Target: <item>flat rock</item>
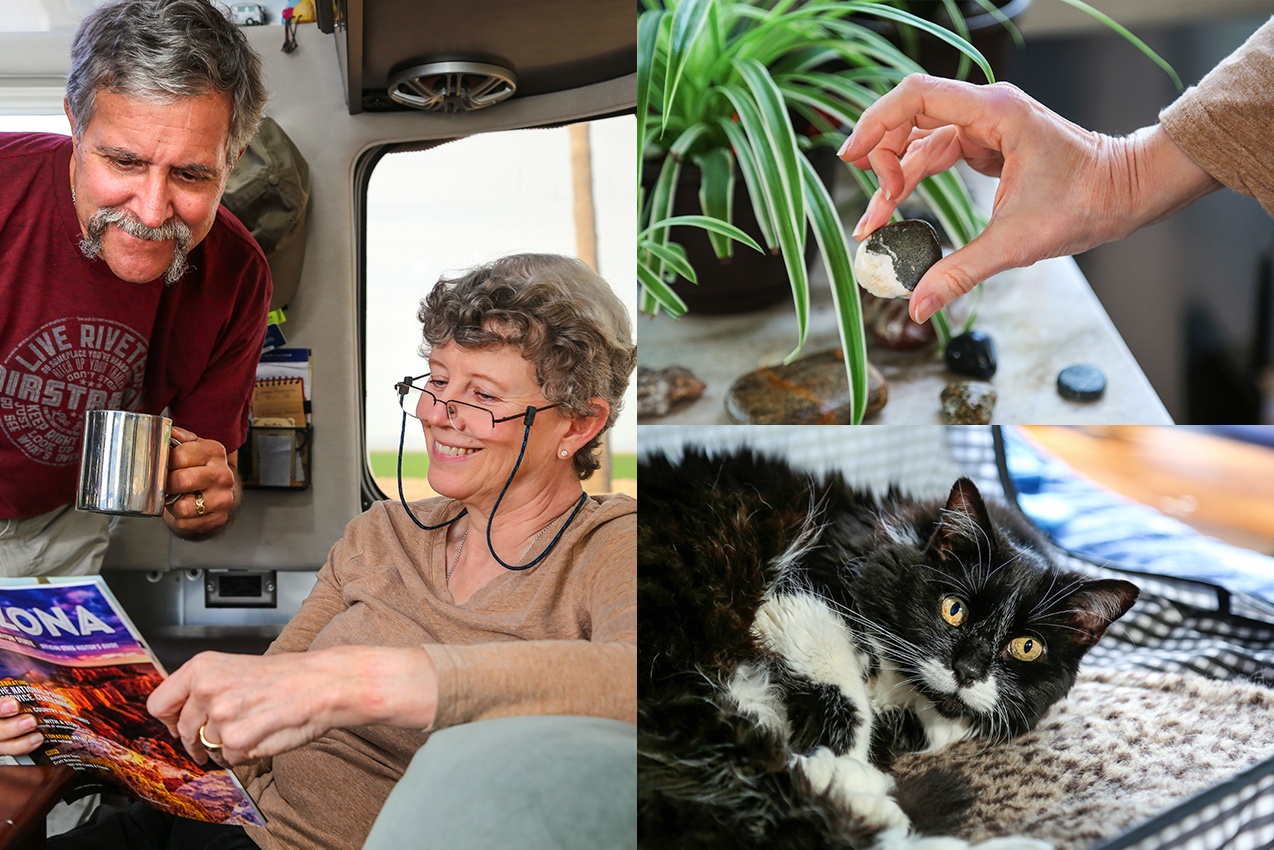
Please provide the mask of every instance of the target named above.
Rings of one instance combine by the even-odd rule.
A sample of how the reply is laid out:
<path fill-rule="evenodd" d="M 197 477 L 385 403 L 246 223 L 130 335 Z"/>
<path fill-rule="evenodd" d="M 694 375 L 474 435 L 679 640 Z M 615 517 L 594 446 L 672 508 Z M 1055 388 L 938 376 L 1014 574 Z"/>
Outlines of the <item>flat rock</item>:
<path fill-rule="evenodd" d="M 1096 401 L 1103 396 L 1106 386 L 1105 374 L 1097 367 L 1089 364 L 1077 364 L 1065 368 L 1059 374 L 1057 380 L 1058 395 L 1069 400 L 1083 402 Z"/>
<path fill-rule="evenodd" d="M 875 295 L 886 298 L 909 298 L 926 271 L 943 256 L 937 233 L 933 226 L 924 220 L 913 219 L 888 224 L 872 232 L 859 247 L 854 259 L 854 276 L 860 286 Z"/>
<path fill-rule="evenodd" d="M 734 421 L 746 424 L 850 424 L 851 406 L 842 350 L 834 349 L 800 358 L 789 364 L 759 369 L 741 376 L 730 387 L 725 397 L 726 412 Z M 868 369 L 869 390 L 866 417 L 870 417 L 884 407 L 888 396 L 887 385 L 881 373 L 869 364 Z"/>
<path fill-rule="evenodd" d="M 671 366 L 661 369 L 654 369 L 638 366 L 638 418 L 645 418 L 665 416 L 679 403 L 696 399 L 702 394 L 706 387 L 690 370 L 679 366 Z"/>
<path fill-rule="evenodd" d="M 949 383 L 941 392 L 941 418 L 944 423 L 960 425 L 969 424 L 990 424 L 997 395 L 994 388 L 989 382 L 975 381 Z"/>

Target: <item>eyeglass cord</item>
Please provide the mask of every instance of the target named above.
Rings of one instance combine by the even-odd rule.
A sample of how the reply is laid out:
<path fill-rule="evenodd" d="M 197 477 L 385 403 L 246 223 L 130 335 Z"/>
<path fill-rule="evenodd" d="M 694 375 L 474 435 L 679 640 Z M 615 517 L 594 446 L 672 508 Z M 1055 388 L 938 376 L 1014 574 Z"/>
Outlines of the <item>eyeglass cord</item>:
<path fill-rule="evenodd" d="M 536 565 L 546 558 L 555 547 L 567 529 L 582 509 L 587 500 L 587 493 L 582 493 L 566 520 L 544 550 L 529 562 L 521 565 L 514 565 L 507 563 L 496 553 L 491 536 L 491 530 L 497 510 L 519 469 L 529 440 L 529 432 L 535 418 L 536 408 L 528 406 L 524 421 L 524 432 L 520 449 L 513 470 L 503 486 L 492 508 L 486 531 L 486 540 L 489 551 L 495 560 L 504 568 L 511 571 L 520 571 L 528 569 Z M 409 516 L 416 525 L 425 530 L 435 530 L 452 524 L 467 513 L 467 508 L 446 522 L 432 526 L 423 524 L 412 512 L 405 499 L 402 480 L 402 461 L 405 442 L 405 430 L 407 414 L 403 411 L 397 469 L 400 501 Z"/>
<path fill-rule="evenodd" d="M 405 428 L 408 415 L 404 409 L 402 416 L 402 422 L 400 430 L 400 440 L 397 461 L 397 483 L 400 502 L 413 522 L 420 528 L 426 530 L 434 530 L 448 526 L 452 524 L 467 514 L 467 507 L 454 517 L 440 524 L 431 526 L 423 523 L 417 518 L 408 505 L 404 493 L 402 472 L 403 454 L 405 442 Z"/>

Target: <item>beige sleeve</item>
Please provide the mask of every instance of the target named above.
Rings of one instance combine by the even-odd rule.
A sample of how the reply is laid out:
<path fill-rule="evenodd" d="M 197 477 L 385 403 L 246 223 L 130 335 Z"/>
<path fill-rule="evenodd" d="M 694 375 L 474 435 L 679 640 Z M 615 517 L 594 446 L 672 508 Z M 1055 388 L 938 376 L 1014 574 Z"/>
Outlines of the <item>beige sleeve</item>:
<path fill-rule="evenodd" d="M 335 577 L 341 565 L 351 559 L 361 557 L 361 553 L 348 532 L 330 548 L 327 561 L 318 573 L 315 585 L 296 614 L 289 620 L 278 637 L 271 644 L 266 654 L 271 654 L 307 651 L 316 635 L 337 615 L 344 611 L 347 607 L 340 587 Z"/>
<path fill-rule="evenodd" d="M 1274 215 L 1274 21 L 1273 17 L 1234 52 L 1160 114 L 1160 123 L 1175 143 L 1206 172 L 1228 187 L 1257 199 L 1269 214 Z"/>
<path fill-rule="evenodd" d="M 504 642 L 469 645 L 430 645 L 426 647 L 436 667 L 439 692 L 435 729 L 490 718 L 525 715 L 568 714 L 611 718 L 636 723 L 636 536 L 632 515 L 601 527 L 581 554 L 580 563 L 589 579 L 584 602 L 592 624 L 591 640 Z"/>

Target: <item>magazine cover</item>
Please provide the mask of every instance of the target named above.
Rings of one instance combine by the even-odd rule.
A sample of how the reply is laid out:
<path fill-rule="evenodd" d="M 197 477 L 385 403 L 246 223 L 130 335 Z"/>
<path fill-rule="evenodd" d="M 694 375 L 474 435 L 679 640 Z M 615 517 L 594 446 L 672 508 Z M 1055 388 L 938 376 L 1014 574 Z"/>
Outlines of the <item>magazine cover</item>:
<path fill-rule="evenodd" d="M 60 764 L 93 774 L 89 782 L 97 782 L 181 817 L 230 824 L 264 825 L 264 820 L 233 774 L 209 761 L 207 768 L 195 763 L 161 723 L 146 711 L 146 700 L 166 675 L 99 575 L 87 577 L 0 579 L 0 696 L 16 697 L 23 710 L 32 712 L 45 739 L 31 760 Z"/>

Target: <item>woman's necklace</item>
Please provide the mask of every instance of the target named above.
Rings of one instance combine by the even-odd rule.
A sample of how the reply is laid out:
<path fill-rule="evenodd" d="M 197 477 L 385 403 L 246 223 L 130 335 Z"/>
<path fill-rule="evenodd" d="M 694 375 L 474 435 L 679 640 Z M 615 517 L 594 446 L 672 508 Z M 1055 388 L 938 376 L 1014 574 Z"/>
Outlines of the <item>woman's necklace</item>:
<path fill-rule="evenodd" d="M 555 517 L 534 536 L 518 560 L 523 562 L 530 552 L 547 531 L 572 508 L 568 507 L 565 511 Z M 444 580 L 448 583 L 458 564 L 470 529 L 467 527 L 461 538 L 452 562 L 446 572 Z"/>
<path fill-rule="evenodd" d="M 461 556 L 468 534 L 468 529 L 467 527 L 459 543 L 456 554 L 445 575 L 445 580 L 449 583 L 450 578 L 457 566 Z"/>

